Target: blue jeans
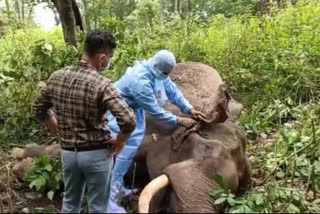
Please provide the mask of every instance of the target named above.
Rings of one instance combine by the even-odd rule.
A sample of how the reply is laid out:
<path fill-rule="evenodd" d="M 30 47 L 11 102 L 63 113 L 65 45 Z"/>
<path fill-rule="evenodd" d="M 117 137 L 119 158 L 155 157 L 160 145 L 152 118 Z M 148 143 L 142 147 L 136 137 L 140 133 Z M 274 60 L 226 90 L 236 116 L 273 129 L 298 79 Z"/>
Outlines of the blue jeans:
<path fill-rule="evenodd" d="M 109 199 L 110 187 L 113 163 L 113 157 L 111 150 L 103 149 L 100 150 L 77 152 L 62 150 L 62 154 L 61 159 L 62 159 L 63 177 L 65 189 L 63 200 L 63 213 L 80 213 L 85 187 L 87 187 L 88 207 L 90 213 L 107 213 L 107 202 Z"/>

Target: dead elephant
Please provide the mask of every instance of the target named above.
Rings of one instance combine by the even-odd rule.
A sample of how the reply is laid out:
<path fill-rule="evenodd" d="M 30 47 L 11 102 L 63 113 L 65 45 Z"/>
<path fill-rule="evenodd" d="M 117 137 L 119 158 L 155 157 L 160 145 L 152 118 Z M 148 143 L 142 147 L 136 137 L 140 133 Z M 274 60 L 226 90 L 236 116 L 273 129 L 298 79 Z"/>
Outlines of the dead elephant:
<path fill-rule="evenodd" d="M 139 212 L 151 212 L 212 213 L 218 211 L 209 195 L 209 191 L 217 185 L 212 176 L 216 173 L 221 175 L 226 186 L 234 193 L 239 193 L 246 189 L 251 179 L 251 165 L 246 155 L 246 143 L 245 134 L 235 121 L 241 110 L 242 105 L 232 101 L 218 73 L 210 67 L 196 63 L 178 64 L 177 68 L 173 73 L 173 78 L 180 78 L 176 83 L 187 98 L 196 108 L 204 110 L 209 120 L 201 122 L 200 128 L 196 132 L 160 123 L 147 115 L 147 126 L 145 138 L 137 156 L 135 164 L 127 175 L 129 182 L 134 175 L 137 187 L 144 188 L 139 199 Z M 166 107 L 177 114 L 178 110 L 169 103 Z M 195 71 L 198 78 L 190 78 Z M 182 75 L 179 71 L 187 73 Z M 191 91 L 189 87 L 194 87 Z"/>
<path fill-rule="evenodd" d="M 192 133 L 183 140 L 180 145 L 174 144 L 171 135 L 166 133 L 158 132 L 157 135 L 147 135 L 145 139 L 144 145 L 141 151 L 138 164 L 140 164 L 143 158 L 141 156 L 145 157 L 146 173 L 152 181 L 145 187 L 140 196 L 139 203 L 139 212 L 191 212 L 196 213 L 200 212 L 211 213 L 217 211 L 209 195 L 209 191 L 218 184 L 213 179 L 214 173 L 218 173 L 223 176 L 223 181 L 230 190 L 235 193 L 245 190 L 251 179 L 251 166 L 245 152 L 246 146 L 246 142 L 244 134 L 240 127 L 235 123 L 231 121 L 227 121 L 224 123 L 203 125 L 199 133 Z M 161 124 L 153 125 L 161 130 L 168 129 Z M 156 121 L 148 121 L 150 125 L 150 122 L 157 123 Z M 148 120 L 153 120 L 149 117 Z M 139 179 L 139 174 L 136 179 Z"/>

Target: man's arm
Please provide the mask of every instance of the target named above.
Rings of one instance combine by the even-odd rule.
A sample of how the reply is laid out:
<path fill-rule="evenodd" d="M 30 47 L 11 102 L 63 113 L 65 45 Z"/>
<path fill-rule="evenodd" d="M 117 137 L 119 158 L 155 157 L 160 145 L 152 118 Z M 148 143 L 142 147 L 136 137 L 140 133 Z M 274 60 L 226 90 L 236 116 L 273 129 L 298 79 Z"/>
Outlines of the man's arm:
<path fill-rule="evenodd" d="M 116 153 L 118 152 L 117 150 L 121 150 L 124 142 L 128 139 L 130 135 L 134 130 L 136 126 L 136 118 L 133 111 L 121 97 L 117 90 L 116 89 L 112 84 L 111 82 L 108 82 L 104 88 L 103 90 L 102 101 L 103 105 L 108 109 L 106 110 L 110 110 L 112 114 L 116 119 L 118 125 L 120 129 L 120 132 L 115 140 L 114 138 L 111 143 L 112 143 L 117 147 L 116 149 Z"/>
<path fill-rule="evenodd" d="M 165 81 L 164 79 L 164 87 L 168 98 L 174 105 L 178 106 L 181 112 L 186 114 L 190 112 L 190 111 L 193 107 L 185 98 L 179 89 L 173 81 L 169 78 L 168 77 Z"/>
<path fill-rule="evenodd" d="M 33 109 L 35 116 L 35 117 L 38 121 L 39 122 L 44 123 L 47 128 L 51 131 L 56 134 L 58 133 L 58 125 L 57 120 L 54 113 L 51 109 L 53 105 L 52 104 L 50 100 L 49 86 L 45 86 L 42 90 L 39 97 L 38 97 L 33 105 Z"/>
<path fill-rule="evenodd" d="M 190 114 L 194 117 L 192 118 L 202 119 L 200 118 L 206 119 L 206 116 L 201 112 L 194 109 L 193 107 L 183 95 L 182 93 L 173 81 L 169 78 L 168 78 L 164 81 L 164 85 L 166 92 L 166 93 L 170 101 L 177 106 L 178 106 L 181 112 L 186 114 Z"/>
<path fill-rule="evenodd" d="M 193 119 L 189 118 L 178 117 L 170 112 L 161 107 L 158 102 L 153 91 L 153 89 L 150 83 L 146 81 L 142 82 L 141 82 L 134 88 L 133 93 L 135 99 L 143 109 L 147 112 L 153 117 L 157 118 L 159 121 L 170 124 L 174 125 L 178 124 L 182 126 L 188 127 L 192 127 L 197 123 Z"/>
<path fill-rule="evenodd" d="M 172 125 L 176 125 L 177 123 L 177 116 L 176 116 L 169 111 L 166 110 L 161 107 L 158 102 L 155 95 L 152 87 L 150 83 L 149 82 L 144 80 L 139 82 L 132 91 L 133 91 L 133 95 L 137 103 L 148 113 L 153 117 L 157 119 L 161 122 L 167 123 Z"/>

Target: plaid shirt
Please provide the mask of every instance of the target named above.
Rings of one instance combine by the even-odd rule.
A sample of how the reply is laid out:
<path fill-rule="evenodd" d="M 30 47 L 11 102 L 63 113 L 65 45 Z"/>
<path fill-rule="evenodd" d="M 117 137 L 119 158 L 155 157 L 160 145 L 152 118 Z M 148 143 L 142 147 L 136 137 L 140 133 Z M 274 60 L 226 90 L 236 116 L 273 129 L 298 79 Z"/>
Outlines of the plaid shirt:
<path fill-rule="evenodd" d="M 103 77 L 92 67 L 85 63 L 80 62 L 68 67 L 66 67 L 53 73 L 49 79 L 46 86 L 41 92 L 41 94 L 35 102 L 33 107 L 36 118 L 40 121 L 44 121 L 48 117 L 54 114 L 52 110 L 53 108 L 58 121 L 60 139 L 63 147 L 78 147 L 92 145 L 98 145 L 109 142 L 111 136 L 107 125 L 106 111 L 110 110 L 117 120 L 120 130 L 124 133 L 131 133 L 135 128 L 135 116 L 133 112 L 122 98 L 110 80 Z"/>

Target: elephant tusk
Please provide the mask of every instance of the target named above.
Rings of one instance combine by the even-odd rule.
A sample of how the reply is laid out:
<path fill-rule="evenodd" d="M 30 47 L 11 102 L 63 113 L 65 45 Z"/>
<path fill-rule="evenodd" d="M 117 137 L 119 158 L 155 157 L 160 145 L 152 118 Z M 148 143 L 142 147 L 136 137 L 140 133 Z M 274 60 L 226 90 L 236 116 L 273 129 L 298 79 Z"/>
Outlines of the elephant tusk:
<path fill-rule="evenodd" d="M 169 179 L 167 175 L 163 174 L 162 175 L 152 180 L 143 190 L 140 195 L 138 205 L 139 213 L 148 213 L 149 211 L 149 207 L 152 197 L 161 189 L 165 187 L 169 184 Z"/>

